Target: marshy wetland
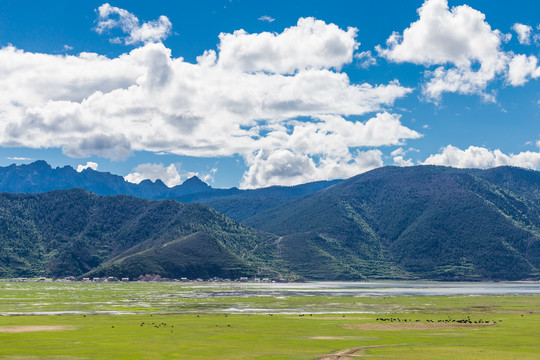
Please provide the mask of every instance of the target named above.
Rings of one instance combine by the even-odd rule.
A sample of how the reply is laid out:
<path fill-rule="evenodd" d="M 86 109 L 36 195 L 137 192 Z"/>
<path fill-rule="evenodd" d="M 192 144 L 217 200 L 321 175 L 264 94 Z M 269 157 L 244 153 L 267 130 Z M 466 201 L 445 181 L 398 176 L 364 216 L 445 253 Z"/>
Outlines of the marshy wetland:
<path fill-rule="evenodd" d="M 266 284 L 244 283 L 131 283 L 30 282 L 24 283 L 0 282 L 0 359 L 327 359 L 367 357 L 390 359 L 473 359 L 538 359 L 540 352 L 540 282 L 486 283 L 395 282 Z"/>

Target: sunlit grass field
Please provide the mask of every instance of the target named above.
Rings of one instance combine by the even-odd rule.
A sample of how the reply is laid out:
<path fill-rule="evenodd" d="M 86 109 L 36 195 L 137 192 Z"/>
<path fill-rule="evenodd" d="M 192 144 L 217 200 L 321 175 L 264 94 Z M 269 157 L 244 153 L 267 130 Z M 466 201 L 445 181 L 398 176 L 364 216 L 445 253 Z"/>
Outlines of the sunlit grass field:
<path fill-rule="evenodd" d="M 387 359 L 540 359 L 540 295 L 471 296 L 385 296 L 372 297 L 316 295 L 291 295 L 261 291 L 257 288 L 223 284 L 138 283 L 17 283 L 0 282 L 0 320 L 0 359 L 338 359 L 352 359 L 362 356 Z"/>

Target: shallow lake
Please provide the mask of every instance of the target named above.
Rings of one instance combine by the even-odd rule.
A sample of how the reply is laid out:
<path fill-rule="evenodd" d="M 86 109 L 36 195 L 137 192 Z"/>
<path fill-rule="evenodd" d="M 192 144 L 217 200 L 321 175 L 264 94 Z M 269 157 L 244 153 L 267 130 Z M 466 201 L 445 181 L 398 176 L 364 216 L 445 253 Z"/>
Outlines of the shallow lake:
<path fill-rule="evenodd" d="M 68 283 L 38 283 L 34 282 L 22 283 L 0 282 L 0 315 L 60 315 L 105 314 L 116 315 L 150 313 L 251 313 L 255 314 L 266 313 L 284 314 L 311 313 L 374 313 L 410 311 L 432 305 L 429 296 L 444 296 L 453 301 L 458 297 L 532 295 L 540 295 L 540 282 L 443 282 L 421 281 L 374 281 L 370 282 L 317 282 L 295 283 L 250 283 L 176 282 L 84 283 L 80 282 Z"/>
<path fill-rule="evenodd" d="M 422 281 L 375 281 L 371 282 L 317 282 L 295 283 L 237 283 L 227 284 L 227 291 L 213 291 L 205 284 L 200 286 L 200 290 L 209 289 L 213 296 L 255 296 L 259 295 L 278 296 L 300 296 L 304 295 L 333 296 L 363 296 L 367 297 L 382 296 L 429 296 L 454 295 L 540 295 L 540 282 L 536 281 L 504 282 L 444 282 Z"/>

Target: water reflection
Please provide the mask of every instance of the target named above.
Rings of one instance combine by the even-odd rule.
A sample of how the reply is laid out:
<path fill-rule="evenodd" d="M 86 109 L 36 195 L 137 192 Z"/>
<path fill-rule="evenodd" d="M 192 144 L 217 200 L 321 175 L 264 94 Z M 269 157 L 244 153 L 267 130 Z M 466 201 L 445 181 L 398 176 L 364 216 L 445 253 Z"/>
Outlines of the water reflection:
<path fill-rule="evenodd" d="M 438 282 L 416 281 L 380 281 L 376 282 L 319 282 L 297 283 L 271 283 L 257 284 L 247 283 L 237 284 L 229 284 L 224 291 L 222 286 L 214 292 L 205 285 L 201 285 L 200 290 L 204 292 L 209 291 L 209 296 L 227 297 L 232 296 L 243 296 L 247 297 L 256 296 L 359 296 L 367 297 L 388 296 L 402 296 L 477 295 L 540 295 L 540 282 Z"/>

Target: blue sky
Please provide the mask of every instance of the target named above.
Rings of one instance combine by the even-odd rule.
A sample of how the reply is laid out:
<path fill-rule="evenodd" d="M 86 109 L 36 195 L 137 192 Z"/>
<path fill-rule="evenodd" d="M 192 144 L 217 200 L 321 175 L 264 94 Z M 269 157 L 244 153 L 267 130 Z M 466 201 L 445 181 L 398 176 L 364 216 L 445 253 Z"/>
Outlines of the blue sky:
<path fill-rule="evenodd" d="M 131 181 L 161 178 L 171 186 L 195 174 L 216 187 L 238 186 L 248 188 L 347 177 L 384 165 L 406 166 L 424 164 L 487 168 L 503 165 L 540 169 L 540 70 L 538 63 L 540 40 L 540 5 L 537 1 L 501 2 L 479 1 L 278 1 L 268 2 L 231 0 L 190 2 L 104 1 L 1 1 L 0 6 L 0 74 L 4 85 L 0 91 L 0 166 L 42 159 L 54 166 L 88 166 L 124 176 Z"/>

